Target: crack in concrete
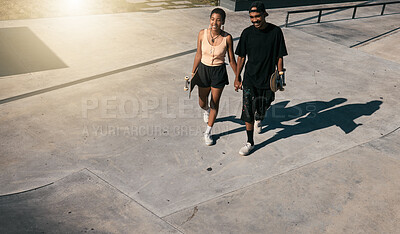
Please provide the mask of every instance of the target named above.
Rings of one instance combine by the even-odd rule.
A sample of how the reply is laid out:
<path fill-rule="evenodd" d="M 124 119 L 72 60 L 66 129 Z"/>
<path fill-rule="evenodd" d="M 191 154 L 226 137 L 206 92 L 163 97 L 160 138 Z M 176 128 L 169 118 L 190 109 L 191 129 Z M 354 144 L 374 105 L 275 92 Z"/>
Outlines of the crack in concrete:
<path fill-rule="evenodd" d="M 193 219 L 193 218 L 196 214 L 198 211 L 198 206 L 195 206 L 193 210 L 193 212 L 191 216 L 190 217 L 189 216 L 187 220 L 183 222 L 180 226 L 182 226 L 186 223 Z"/>

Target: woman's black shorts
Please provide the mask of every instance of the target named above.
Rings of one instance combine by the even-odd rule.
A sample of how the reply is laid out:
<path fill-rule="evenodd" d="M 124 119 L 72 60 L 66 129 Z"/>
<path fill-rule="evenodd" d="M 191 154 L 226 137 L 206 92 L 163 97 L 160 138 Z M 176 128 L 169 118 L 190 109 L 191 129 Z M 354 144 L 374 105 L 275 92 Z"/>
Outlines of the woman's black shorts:
<path fill-rule="evenodd" d="M 250 123 L 256 120 L 263 120 L 265 116 L 267 110 L 275 99 L 275 93 L 270 90 L 265 89 L 261 89 L 254 87 L 243 87 L 243 104 L 241 118 L 244 121 Z"/>
<path fill-rule="evenodd" d="M 225 64 L 218 66 L 209 66 L 205 65 L 201 62 L 198 67 L 198 73 L 200 80 L 198 84 L 199 87 L 206 87 L 221 88 L 229 84 L 229 82 Z"/>

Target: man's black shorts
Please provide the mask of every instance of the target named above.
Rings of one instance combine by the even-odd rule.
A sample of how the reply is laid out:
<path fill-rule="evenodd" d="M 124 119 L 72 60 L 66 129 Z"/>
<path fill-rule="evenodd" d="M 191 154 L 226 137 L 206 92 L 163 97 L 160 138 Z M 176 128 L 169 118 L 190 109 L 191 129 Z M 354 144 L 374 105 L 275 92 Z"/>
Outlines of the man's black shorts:
<path fill-rule="evenodd" d="M 263 120 L 265 116 L 267 110 L 275 99 L 275 93 L 270 90 L 265 89 L 261 89 L 254 87 L 243 87 L 243 103 L 241 119 L 246 122 L 250 123 L 256 120 Z"/>

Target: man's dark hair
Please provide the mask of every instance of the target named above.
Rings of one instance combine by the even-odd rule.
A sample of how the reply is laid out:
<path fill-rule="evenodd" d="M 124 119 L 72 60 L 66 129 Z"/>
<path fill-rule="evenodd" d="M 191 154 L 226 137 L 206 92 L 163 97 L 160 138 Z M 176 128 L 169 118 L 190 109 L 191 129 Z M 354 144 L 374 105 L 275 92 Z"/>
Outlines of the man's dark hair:
<path fill-rule="evenodd" d="M 226 14 L 224 10 L 220 8 L 217 8 L 213 9 L 210 15 L 210 19 L 212 15 L 213 14 L 215 13 L 220 15 L 222 20 L 222 23 L 225 23 Z"/>
<path fill-rule="evenodd" d="M 265 9 L 265 4 L 264 6 L 263 2 L 259 1 L 256 1 L 252 2 L 252 3 L 249 9 L 249 13 L 252 12 L 267 13 Z M 252 8 L 256 7 L 255 8 L 257 9 L 252 10 Z"/>

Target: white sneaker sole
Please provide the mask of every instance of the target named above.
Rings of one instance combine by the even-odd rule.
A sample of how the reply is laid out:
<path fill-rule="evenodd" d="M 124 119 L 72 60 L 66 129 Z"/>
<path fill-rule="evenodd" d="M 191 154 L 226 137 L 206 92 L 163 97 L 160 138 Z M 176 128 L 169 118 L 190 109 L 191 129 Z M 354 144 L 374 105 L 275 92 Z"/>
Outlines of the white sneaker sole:
<path fill-rule="evenodd" d="M 251 154 L 254 149 L 254 147 L 247 152 L 247 153 L 239 151 L 239 154 L 242 156 L 246 156 L 250 154 L 250 152 Z"/>
<path fill-rule="evenodd" d="M 208 141 L 204 136 L 204 141 L 207 146 L 209 146 L 213 145 L 214 142 L 213 141 L 211 137 L 211 141 Z"/>

